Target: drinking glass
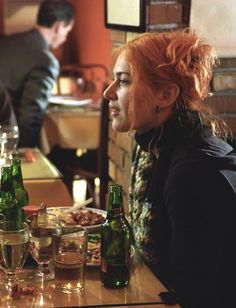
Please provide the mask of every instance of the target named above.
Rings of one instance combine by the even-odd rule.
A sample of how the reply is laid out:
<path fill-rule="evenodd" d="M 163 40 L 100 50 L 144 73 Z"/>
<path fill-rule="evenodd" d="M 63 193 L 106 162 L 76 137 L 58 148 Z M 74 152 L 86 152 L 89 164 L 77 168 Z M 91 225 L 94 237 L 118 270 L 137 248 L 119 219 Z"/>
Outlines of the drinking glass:
<path fill-rule="evenodd" d="M 63 229 L 63 234 L 59 237 L 57 241 L 54 241 L 53 250 L 53 261 L 55 277 L 55 285 L 57 289 L 64 293 L 70 294 L 71 293 L 82 293 L 84 289 L 85 285 L 86 256 L 87 252 L 87 233 L 85 229 L 81 227 L 72 227 L 67 229 Z"/>
<path fill-rule="evenodd" d="M 5 151 L 7 139 L 6 138 L 6 133 L 5 133 L 0 130 L 0 169 L 4 166 L 6 161 L 5 156 Z"/>
<path fill-rule="evenodd" d="M 0 230 L 5 224 L 6 219 L 4 214 L 0 213 Z"/>
<path fill-rule="evenodd" d="M 0 266 L 6 275 L 6 279 L 2 284 L 2 288 L 8 291 L 11 291 L 14 284 L 16 284 L 18 279 L 17 274 L 24 264 L 29 250 L 29 232 L 28 227 L 26 223 L 22 223 L 19 230 L 18 222 L 14 221 L 6 221 L 4 219 L 0 221 Z"/>
<path fill-rule="evenodd" d="M 50 269 L 49 265 L 53 257 L 53 242 L 61 233 L 61 228 L 60 221 L 59 217 L 53 214 L 45 213 L 37 213 L 27 217 L 27 222 L 29 226 L 30 238 L 30 252 L 32 256 L 38 265 L 38 269 L 35 273 L 35 278 L 37 281 L 37 278 L 42 279 L 46 281 L 52 280 L 54 277 L 54 272 Z"/>
<path fill-rule="evenodd" d="M 0 129 L 1 147 L 1 154 L 0 161 L 2 165 L 9 164 L 11 159 L 13 158 L 13 155 L 16 150 L 19 139 L 19 133 L 18 126 L 16 125 L 0 125 Z"/>

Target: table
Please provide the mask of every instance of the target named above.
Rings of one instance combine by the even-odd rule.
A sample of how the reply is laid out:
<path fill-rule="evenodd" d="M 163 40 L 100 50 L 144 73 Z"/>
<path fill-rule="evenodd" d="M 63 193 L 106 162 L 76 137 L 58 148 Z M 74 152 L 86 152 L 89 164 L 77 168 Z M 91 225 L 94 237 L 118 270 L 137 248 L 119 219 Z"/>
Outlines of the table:
<path fill-rule="evenodd" d="M 2 291 L 0 291 L 0 307 L 7 307 L 7 303 L 15 307 L 85 307 L 94 307 L 135 307 L 180 308 L 177 304 L 172 306 L 164 305 L 158 294 L 166 289 L 159 279 L 154 276 L 143 262 L 136 256 L 132 266 L 130 283 L 128 287 L 121 289 L 107 289 L 101 284 L 99 274 L 99 267 L 87 267 L 86 274 L 86 278 L 85 291 L 83 295 L 73 294 L 69 295 L 61 293 L 55 289 L 53 282 L 47 284 L 42 286 L 41 290 L 36 297 L 25 296 L 21 299 L 7 299 L 4 295 Z"/>
<path fill-rule="evenodd" d="M 22 164 L 22 171 L 23 179 L 25 180 L 29 180 L 50 179 L 61 179 L 62 175 L 58 169 L 46 158 L 38 148 L 21 148 L 23 149 L 19 149 L 20 156 Z M 26 151 L 30 151 L 35 159 L 35 161 L 31 162 L 27 161 L 25 157 L 25 153 Z"/>
<path fill-rule="evenodd" d="M 76 149 L 80 148 L 85 149 L 97 149 L 99 142 L 100 115 L 100 111 L 96 108 L 82 107 L 72 108 L 68 106 L 52 106 L 48 108 L 45 116 L 41 133 L 41 149 L 44 154 L 48 154 L 54 145 L 58 145 L 62 148 L 67 149 Z"/>
<path fill-rule="evenodd" d="M 24 185 L 29 195 L 29 204 L 34 204 L 38 205 L 43 202 L 49 207 L 54 206 L 71 206 L 73 202 L 72 198 L 67 188 L 62 179 L 62 174 L 58 170 L 42 153 L 38 148 L 30 149 L 27 148 L 19 150 L 22 163 L 22 170 Z M 30 150 L 35 158 L 35 162 L 29 162 L 24 158 L 24 154 L 26 150 Z"/>
<path fill-rule="evenodd" d="M 38 292 L 35 297 L 29 296 L 25 296 L 20 299 L 13 299 L 0 289 L 0 307 L 14 307 L 18 308 L 27 307 L 94 307 L 131 307 L 136 308 L 140 307 L 159 308 L 180 308 L 177 304 L 172 306 L 164 305 L 159 295 L 160 292 L 166 291 L 165 287 L 161 282 L 147 267 L 136 254 L 132 260 L 131 277 L 129 286 L 122 289 L 108 289 L 103 286 L 100 281 L 100 268 L 87 266 L 86 273 L 86 277 L 85 292 L 81 295 L 73 294 L 69 295 L 61 293 L 56 290 L 53 282 L 47 283 L 38 287 Z M 52 203 L 56 204 L 63 199 L 63 191 L 59 187 L 62 183 L 61 178 L 54 178 L 54 171 L 51 178 L 45 179 L 39 178 L 34 174 L 30 180 L 30 165 L 28 165 L 29 170 L 28 179 L 25 179 L 24 183 L 28 190 L 28 184 L 33 182 L 35 189 L 33 196 L 29 193 L 31 198 L 35 198 L 36 195 L 42 201 L 50 195 Z M 38 155 L 35 164 L 38 159 L 44 161 L 38 164 L 45 162 L 45 158 L 38 149 L 32 149 L 33 153 Z M 23 278 L 30 271 L 25 269 L 20 274 Z M 0 271 L 0 280 L 4 278 L 4 274 Z M 50 162 L 46 162 L 45 168 L 49 165 L 51 168 Z M 23 170 L 26 170 L 25 167 L 26 162 L 23 162 Z M 35 163 L 28 163 L 32 166 Z M 55 185 L 53 190 L 51 185 Z M 32 280 L 29 284 L 33 285 Z"/>
<path fill-rule="evenodd" d="M 39 205 L 42 203 L 46 203 L 44 204 L 48 207 L 72 206 L 73 202 L 72 198 L 66 186 L 63 182 L 62 179 L 45 179 L 41 180 L 28 180 L 24 181 L 24 186 L 26 189 L 29 195 L 29 204 Z"/>

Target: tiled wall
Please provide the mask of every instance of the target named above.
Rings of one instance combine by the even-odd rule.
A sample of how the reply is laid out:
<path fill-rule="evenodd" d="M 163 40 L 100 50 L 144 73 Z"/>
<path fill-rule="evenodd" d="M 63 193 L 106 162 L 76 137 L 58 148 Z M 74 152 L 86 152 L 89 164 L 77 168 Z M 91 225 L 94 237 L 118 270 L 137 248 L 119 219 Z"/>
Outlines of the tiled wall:
<path fill-rule="evenodd" d="M 215 73 L 212 84 L 214 92 L 214 95 L 209 99 L 209 103 L 213 105 L 218 113 L 223 117 L 230 126 L 236 137 L 236 59 L 221 59 L 221 66 Z M 124 192 L 124 200 L 126 215 L 128 212 L 128 193 L 131 171 L 131 160 L 132 150 L 134 146 L 134 141 L 131 133 L 115 133 L 110 126 L 109 133 L 109 144 L 108 148 L 109 164 L 109 175 L 111 180 L 122 185 Z M 146 12 L 146 17 L 147 31 L 155 31 L 174 30 L 188 25 L 189 21 L 190 1 L 148 1 Z M 111 37 L 113 48 L 117 47 L 140 34 L 116 30 L 111 30 Z"/>

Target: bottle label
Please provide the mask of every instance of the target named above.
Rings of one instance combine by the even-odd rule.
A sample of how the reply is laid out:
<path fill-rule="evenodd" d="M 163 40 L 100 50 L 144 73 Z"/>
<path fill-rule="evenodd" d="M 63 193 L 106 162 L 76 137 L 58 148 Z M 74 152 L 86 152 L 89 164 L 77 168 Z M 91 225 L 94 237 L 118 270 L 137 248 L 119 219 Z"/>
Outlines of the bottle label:
<path fill-rule="evenodd" d="M 101 271 L 105 273 L 107 272 L 107 261 L 103 258 L 101 258 Z"/>

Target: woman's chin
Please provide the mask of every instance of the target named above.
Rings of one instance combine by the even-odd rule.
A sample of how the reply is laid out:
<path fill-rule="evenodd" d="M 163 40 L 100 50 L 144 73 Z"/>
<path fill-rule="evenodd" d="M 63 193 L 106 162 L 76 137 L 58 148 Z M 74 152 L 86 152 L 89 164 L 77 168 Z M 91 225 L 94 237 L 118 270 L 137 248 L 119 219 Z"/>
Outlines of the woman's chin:
<path fill-rule="evenodd" d="M 113 120 L 112 123 L 112 128 L 114 131 L 121 132 L 125 132 L 129 131 L 129 128 L 130 126 L 126 124 L 125 126 L 123 123 L 119 123 L 115 120 Z"/>

